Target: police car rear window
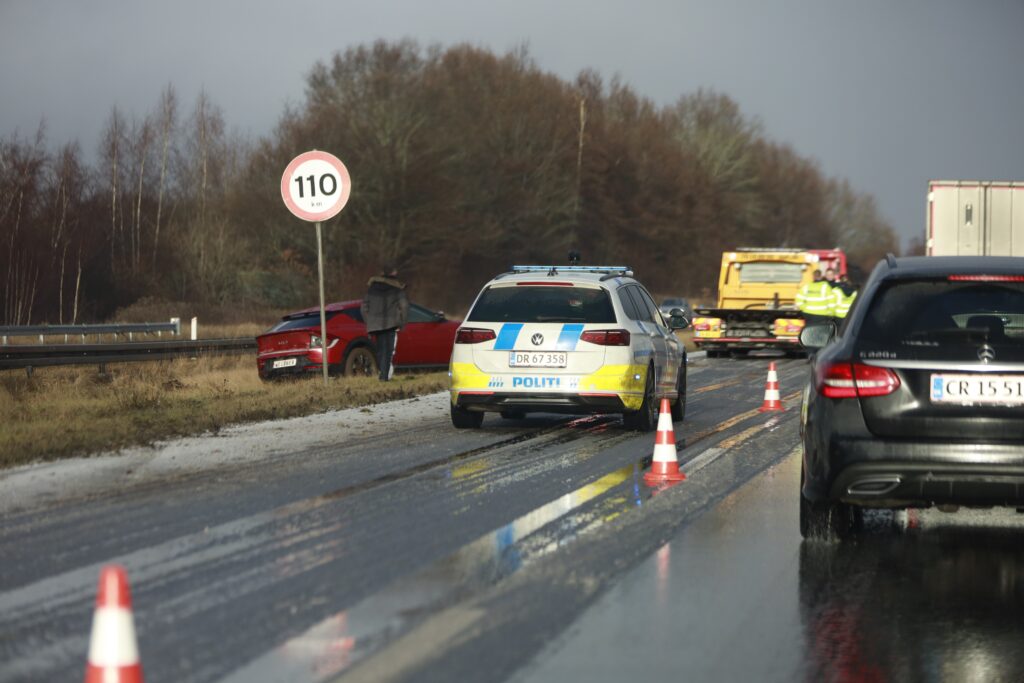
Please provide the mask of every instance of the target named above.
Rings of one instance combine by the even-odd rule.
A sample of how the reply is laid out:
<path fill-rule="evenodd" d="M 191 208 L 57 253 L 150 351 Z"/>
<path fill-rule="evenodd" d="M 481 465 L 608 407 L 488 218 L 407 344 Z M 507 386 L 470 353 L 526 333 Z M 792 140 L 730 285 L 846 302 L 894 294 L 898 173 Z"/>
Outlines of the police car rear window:
<path fill-rule="evenodd" d="M 567 323 L 616 323 L 615 313 L 606 290 L 574 287 L 524 286 L 490 287 L 484 291 L 468 316 L 467 321 L 480 322 Z"/>

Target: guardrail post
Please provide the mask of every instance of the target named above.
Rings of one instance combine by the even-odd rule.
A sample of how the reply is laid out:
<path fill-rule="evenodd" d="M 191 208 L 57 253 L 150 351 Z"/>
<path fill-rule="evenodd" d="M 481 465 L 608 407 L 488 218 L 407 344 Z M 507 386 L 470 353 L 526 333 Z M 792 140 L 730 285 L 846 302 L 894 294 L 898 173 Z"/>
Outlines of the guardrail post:
<path fill-rule="evenodd" d="M 174 329 L 171 333 L 175 336 L 180 336 L 181 332 L 181 322 L 179 317 L 173 317 L 169 321 L 174 325 Z"/>
<path fill-rule="evenodd" d="M 197 317 L 192 317 L 191 322 L 191 338 L 193 341 L 197 340 L 197 330 L 198 324 Z"/>

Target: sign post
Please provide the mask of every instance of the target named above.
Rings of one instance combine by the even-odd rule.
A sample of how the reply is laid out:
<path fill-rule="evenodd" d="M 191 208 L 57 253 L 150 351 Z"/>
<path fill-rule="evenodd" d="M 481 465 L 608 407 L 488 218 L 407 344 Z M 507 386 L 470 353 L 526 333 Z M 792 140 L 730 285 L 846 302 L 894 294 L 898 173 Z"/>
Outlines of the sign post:
<path fill-rule="evenodd" d="M 326 387 L 328 381 L 328 344 L 326 325 L 322 238 L 322 221 L 332 218 L 343 209 L 351 194 L 351 180 L 347 168 L 337 157 L 326 152 L 313 150 L 299 155 L 290 162 L 282 175 L 281 186 L 282 200 L 293 215 L 308 222 L 316 222 L 321 328 L 320 338 L 323 378 Z"/>

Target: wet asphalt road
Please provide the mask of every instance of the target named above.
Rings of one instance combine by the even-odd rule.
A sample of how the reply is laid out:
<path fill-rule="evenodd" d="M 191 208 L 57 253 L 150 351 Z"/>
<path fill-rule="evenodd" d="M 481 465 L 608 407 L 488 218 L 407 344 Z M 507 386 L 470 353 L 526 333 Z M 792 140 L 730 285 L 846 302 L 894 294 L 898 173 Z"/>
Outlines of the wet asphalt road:
<path fill-rule="evenodd" d="M 863 537 L 852 543 L 802 542 L 798 532 L 799 451 L 795 452 L 722 500 L 622 578 L 560 637 L 514 678 L 515 683 L 573 680 L 601 681 L 650 680 L 725 681 L 905 681 L 1007 682 L 1024 680 L 1024 650 L 1019 646 L 1024 629 L 1024 521 L 1012 510 L 964 511 L 953 516 L 934 510 L 908 513 L 869 512 Z"/>
<path fill-rule="evenodd" d="M 626 638 L 603 642 L 609 662 L 633 662 L 631 678 L 648 667 L 671 667 L 677 653 L 700 646 L 687 633 L 716 634 L 721 659 L 752 662 L 769 655 L 778 667 L 738 667 L 755 680 L 839 680 L 844 662 L 910 673 L 876 680 L 965 680 L 917 674 L 969 647 L 972 659 L 1011 665 L 1016 610 L 996 607 L 1020 602 L 1017 577 L 1022 560 L 1009 533 L 968 531 L 932 534 L 930 517 L 912 518 L 905 534 L 876 519 L 879 530 L 857 546 L 802 547 L 796 528 L 796 484 L 797 396 L 807 370 L 803 361 L 780 362 L 780 383 L 789 411 L 761 415 L 766 361 L 697 361 L 691 367 L 687 420 L 676 427 L 686 483 L 654 493 L 640 479 L 654 438 L 625 432 L 616 418 L 542 416 L 511 422 L 489 415 L 481 431 L 454 431 L 446 420 L 430 419 L 388 430 L 387 434 L 198 477 L 182 477 L 116 494 L 4 517 L 0 535 L 0 681 L 66 680 L 81 677 L 98 567 L 109 561 L 122 562 L 130 573 L 143 666 L 148 681 L 464 680 L 495 681 L 585 670 L 596 680 L 621 680 L 613 663 L 591 672 L 575 640 L 601 636 L 601 619 L 631 624 Z M 694 599 L 652 624 L 630 584 L 656 609 L 689 592 Z M 641 658 L 640 635 L 663 627 L 670 652 Z M 899 659 L 924 624 L 944 622 L 950 627 L 916 648 L 917 658 Z M 976 627 L 963 639 L 955 624 L 965 619 Z M 641 589 L 654 562 L 654 581 Z"/>

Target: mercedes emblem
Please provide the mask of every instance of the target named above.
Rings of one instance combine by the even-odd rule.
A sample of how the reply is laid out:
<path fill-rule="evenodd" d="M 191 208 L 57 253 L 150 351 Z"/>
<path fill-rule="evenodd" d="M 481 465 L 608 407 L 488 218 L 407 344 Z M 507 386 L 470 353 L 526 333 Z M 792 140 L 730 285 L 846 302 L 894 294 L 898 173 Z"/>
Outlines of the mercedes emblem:
<path fill-rule="evenodd" d="M 982 345 L 979 349 L 977 353 L 978 358 L 985 364 L 994 360 L 996 356 L 995 351 L 990 345 Z"/>
<path fill-rule="evenodd" d="M 538 333 L 532 335 L 531 340 L 534 345 L 539 346 L 544 343 L 544 338 L 542 334 Z"/>

